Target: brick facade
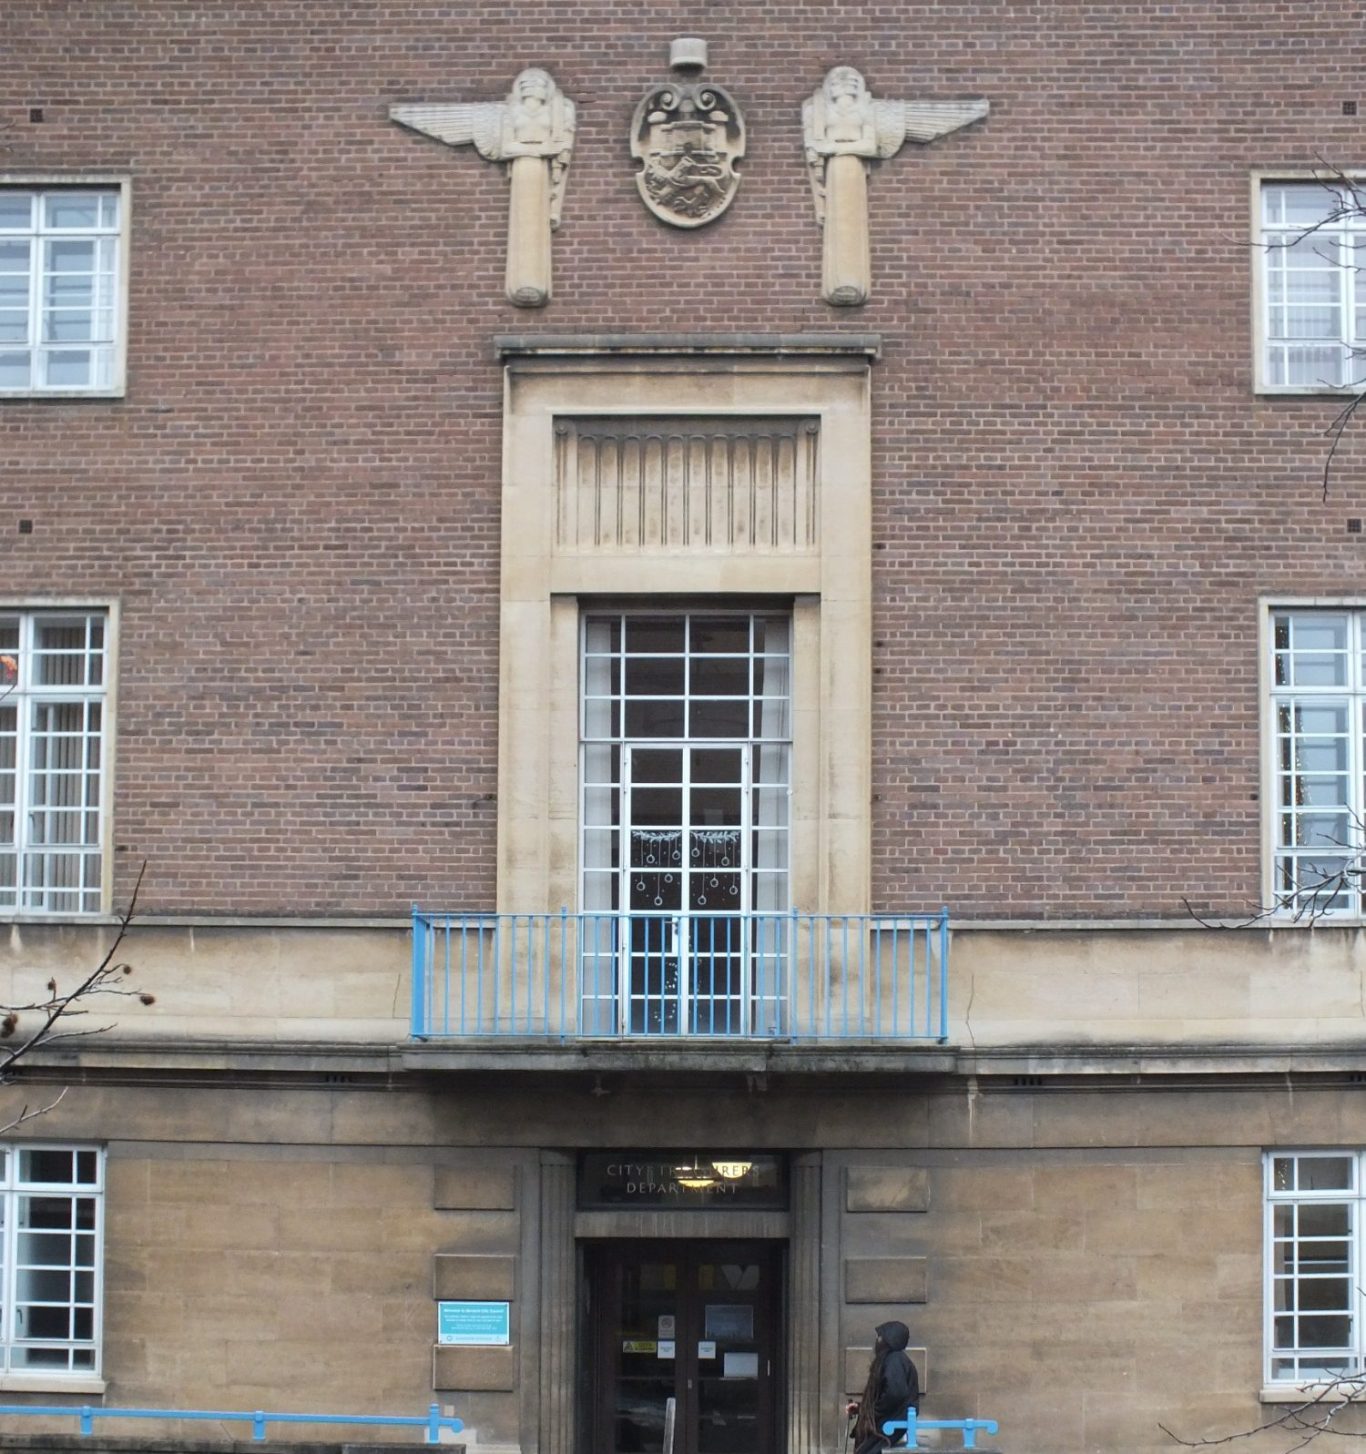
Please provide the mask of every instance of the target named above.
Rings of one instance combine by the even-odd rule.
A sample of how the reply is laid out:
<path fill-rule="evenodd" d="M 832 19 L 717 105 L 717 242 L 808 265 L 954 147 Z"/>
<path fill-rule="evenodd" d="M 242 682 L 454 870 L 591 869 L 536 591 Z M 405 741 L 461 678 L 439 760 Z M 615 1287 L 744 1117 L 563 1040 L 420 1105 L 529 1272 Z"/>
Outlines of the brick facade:
<path fill-rule="evenodd" d="M 501 298 L 506 179 L 468 149 L 452 153 L 385 120 L 394 100 L 498 98 L 520 65 L 545 61 L 581 110 L 550 306 L 536 321 L 550 330 L 876 329 L 886 343 L 875 377 L 875 899 L 1018 917 L 1178 913 L 1180 895 L 1227 909 L 1258 893 L 1257 595 L 1350 593 L 1361 585 L 1361 537 L 1345 533 L 1362 445 L 1349 441 L 1331 500 L 1318 498 L 1328 400 L 1256 399 L 1250 394 L 1248 175 L 1252 167 L 1358 161 L 1361 121 L 1342 117 L 1363 60 L 1352 7 L 942 4 L 903 17 L 861 7 L 746 6 L 743 25 L 712 26 L 712 72 L 744 105 L 751 135 L 740 196 L 721 222 L 692 234 L 663 227 L 638 203 L 625 142 L 630 112 L 683 20 L 665 7 L 374 7 L 13 4 L 7 12 L 11 85 L 0 163 L 8 174 L 124 170 L 133 178 L 129 386 L 123 402 L 2 404 L 7 592 L 122 599 L 116 835 L 124 890 L 134 863 L 149 859 L 148 908 L 224 912 L 399 912 L 414 898 L 490 902 L 496 747 L 496 549 L 501 381 L 488 339 L 527 320 Z M 852 316 L 818 302 L 820 243 L 801 154 L 799 106 L 838 52 L 884 94 L 987 95 L 988 122 L 875 167 L 870 184 L 874 298 Z"/>

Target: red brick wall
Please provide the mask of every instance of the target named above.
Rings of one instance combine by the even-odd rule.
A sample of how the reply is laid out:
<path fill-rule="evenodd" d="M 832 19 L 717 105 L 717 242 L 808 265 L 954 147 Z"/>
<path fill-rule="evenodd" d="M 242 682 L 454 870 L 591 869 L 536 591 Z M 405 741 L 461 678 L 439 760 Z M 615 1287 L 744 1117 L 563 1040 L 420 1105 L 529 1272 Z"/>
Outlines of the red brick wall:
<path fill-rule="evenodd" d="M 1226 907 L 1256 896 L 1258 873 L 1257 595 L 1366 592 L 1366 538 L 1344 529 L 1362 502 L 1366 431 L 1349 442 L 1330 503 L 1318 499 L 1327 400 L 1255 400 L 1250 391 L 1248 171 L 1257 165 L 1366 164 L 1366 119 L 1344 119 L 1366 62 L 1357 4 L 958 3 L 938 5 L 364 4 L 5 0 L 0 169 L 126 168 L 134 177 L 129 392 L 123 403 L 0 403 L 3 592 L 118 596 L 124 603 L 116 834 L 123 877 L 148 857 L 150 909 L 313 913 L 491 905 L 496 773 L 497 559 L 501 384 L 489 337 L 501 330 L 877 330 L 886 342 L 875 376 L 875 894 L 881 908 L 949 904 L 957 914 L 1178 913 L 1181 894 Z M 988 95 L 988 122 L 875 167 L 870 185 L 875 296 L 864 310 L 834 311 L 818 302 L 820 248 L 800 146 L 799 104 L 835 62 L 860 66 L 876 95 Z M 392 101 L 501 98 L 519 67 L 545 63 L 579 107 L 578 139 L 555 256 L 555 301 L 540 314 L 514 311 L 503 299 L 504 171 L 388 123 Z M 665 74 L 668 40 L 690 32 L 709 37 L 713 75 L 744 107 L 750 135 L 740 196 L 721 222 L 692 233 L 658 224 L 637 200 L 626 133 L 638 94 Z"/>

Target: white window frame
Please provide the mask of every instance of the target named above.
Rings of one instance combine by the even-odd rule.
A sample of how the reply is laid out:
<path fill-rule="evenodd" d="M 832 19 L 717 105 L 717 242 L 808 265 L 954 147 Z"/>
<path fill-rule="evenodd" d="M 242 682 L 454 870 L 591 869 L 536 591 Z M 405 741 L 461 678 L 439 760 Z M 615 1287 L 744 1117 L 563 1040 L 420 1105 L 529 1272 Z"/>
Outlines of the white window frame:
<path fill-rule="evenodd" d="M 1280 879 L 1278 856 L 1281 850 L 1280 753 L 1277 708 L 1286 698 L 1345 700 L 1349 702 L 1348 773 L 1350 806 L 1359 820 L 1360 832 L 1350 846 L 1366 870 L 1366 597 L 1290 597 L 1260 599 L 1259 666 L 1263 706 L 1261 727 L 1263 880 L 1261 903 L 1279 925 L 1309 927 L 1328 924 L 1353 925 L 1366 922 L 1366 875 L 1351 878 L 1360 886 L 1354 893 L 1358 905 L 1329 907 L 1321 903 L 1298 909 L 1286 900 Z M 1311 688 L 1277 685 L 1275 678 L 1275 618 L 1278 613 L 1346 614 L 1352 621 L 1347 652 L 1352 674 L 1347 686 Z M 1323 852 L 1332 853 L 1333 845 L 1325 844 Z M 1354 720 L 1358 731 L 1349 731 Z"/>
<path fill-rule="evenodd" d="M 1354 1148 L 1276 1148 L 1263 1153 L 1263 1401 L 1289 1400 L 1341 1378 L 1354 1378 L 1366 1371 L 1366 1288 L 1362 1287 L 1363 1247 L 1366 1242 L 1366 1151 Z M 1292 1260 L 1289 1274 L 1279 1270 L 1275 1250 L 1288 1239 L 1277 1239 L 1276 1210 L 1289 1205 L 1299 1208 L 1344 1204 L 1348 1209 L 1346 1237 L 1325 1236 L 1325 1243 L 1346 1241 L 1345 1269 L 1338 1264 L 1323 1273 L 1304 1271 L 1299 1257 Z M 1350 1335 L 1343 1344 L 1321 1349 L 1325 1362 L 1315 1363 L 1311 1344 L 1276 1348 L 1276 1318 L 1306 1314 L 1297 1290 L 1321 1277 L 1348 1285 L 1344 1314 L 1350 1319 Z M 1351 1167 L 1350 1186 L 1345 1189 L 1279 1191 L 1275 1184 L 1275 1163 L 1289 1159 L 1298 1164 L 1329 1159 L 1346 1160 Z M 1279 1284 L 1295 1285 L 1294 1308 L 1277 1308 Z M 1298 1212 L 1292 1236 L 1311 1239 L 1320 1227 L 1301 1232 Z M 1295 1365 L 1288 1371 L 1275 1367 L 1279 1361 Z M 1330 1362 L 1341 1362 L 1341 1368 L 1328 1367 Z M 1338 1309 L 1324 1310 L 1331 1317 Z"/>
<path fill-rule="evenodd" d="M 97 1145 L 20 1140 L 0 1144 L 0 1334 L 0 1388 L 47 1387 L 86 1391 L 102 1387 L 103 1294 L 106 1152 Z M 25 1231 L 36 1233 L 34 1241 L 40 1241 L 44 1229 L 21 1226 L 21 1209 L 25 1199 L 88 1199 L 92 1204 L 91 1225 L 79 1234 L 92 1240 L 89 1263 L 81 1264 L 73 1246 L 66 1261 L 39 1264 L 54 1271 L 89 1272 L 88 1298 L 73 1286 L 68 1289 L 66 1306 L 90 1308 L 90 1337 L 27 1337 L 21 1326 L 25 1308 L 41 1305 L 61 1307 L 64 1303 L 35 1296 L 36 1288 L 22 1304 L 19 1296 L 24 1291 L 19 1260 L 21 1254 L 40 1257 L 52 1255 L 48 1247 L 26 1248 L 20 1240 Z M 93 1157 L 93 1180 L 39 1181 L 22 1178 L 26 1152 L 77 1156 Z M 36 1364 L 16 1363 L 16 1354 L 49 1353 L 54 1362 Z M 65 1355 L 67 1367 L 56 1366 L 55 1358 Z M 83 1366 L 72 1367 L 73 1360 L 85 1359 Z M 76 1217 L 70 1218 L 75 1236 Z"/>
<path fill-rule="evenodd" d="M 17 388 L 0 387 L 0 403 L 36 399 L 81 400 L 123 398 L 126 392 L 131 202 L 130 178 L 126 175 L 103 173 L 76 173 L 61 175 L 48 173 L 0 172 L 0 191 L 113 191 L 118 193 L 118 220 L 116 230 L 112 233 L 115 249 L 114 321 L 109 383 L 97 386 L 83 387 L 30 385 Z M 34 267 L 31 286 L 37 295 L 39 269 Z M 31 311 L 38 306 L 36 296 L 30 302 Z"/>
<path fill-rule="evenodd" d="M 1349 265 L 1342 265 L 1347 280 L 1342 303 L 1344 318 L 1343 336 L 1336 341 L 1363 349 L 1362 357 L 1348 360 L 1349 383 L 1336 386 L 1325 381 L 1308 384 L 1272 383 L 1268 366 L 1271 337 L 1269 326 L 1269 261 L 1268 234 L 1287 230 L 1263 224 L 1265 189 L 1278 184 L 1316 184 L 1325 188 L 1325 198 L 1340 177 L 1366 188 L 1366 173 L 1348 169 L 1338 174 L 1298 166 L 1253 171 L 1250 180 L 1250 255 L 1251 263 L 1252 335 L 1254 342 L 1254 393 L 1278 396 L 1348 396 L 1366 389 L 1366 337 L 1353 340 L 1345 322 L 1351 315 L 1351 296 L 1359 291 L 1366 307 L 1366 273 L 1358 275 Z M 1354 221 L 1346 231 L 1366 245 L 1366 218 Z"/>
<path fill-rule="evenodd" d="M 14 903 L 0 902 L 0 922 L 88 920 L 109 916 L 112 899 L 113 862 L 111 837 L 119 611 L 115 601 L 63 598 L 7 602 L 0 598 L 0 618 L 20 618 L 20 678 L 16 704 L 18 735 L 15 770 L 19 801 L 16 805 L 17 880 Z M 25 721 L 25 709 L 35 701 L 61 700 L 72 695 L 99 698 L 102 704 L 99 756 L 100 768 L 97 841 L 100 864 L 100 882 L 96 905 L 83 908 L 49 907 L 33 901 L 33 893 L 24 876 L 24 850 L 30 836 L 23 810 L 28 790 L 27 778 L 32 736 L 30 719 Z M 40 617 L 98 615 L 104 617 L 103 684 L 101 691 L 60 687 L 27 689 L 25 685 L 34 623 Z M 11 694 L 0 684 L 0 706 L 12 700 Z M 8 652 L 8 647 L 0 647 L 0 655 Z"/>

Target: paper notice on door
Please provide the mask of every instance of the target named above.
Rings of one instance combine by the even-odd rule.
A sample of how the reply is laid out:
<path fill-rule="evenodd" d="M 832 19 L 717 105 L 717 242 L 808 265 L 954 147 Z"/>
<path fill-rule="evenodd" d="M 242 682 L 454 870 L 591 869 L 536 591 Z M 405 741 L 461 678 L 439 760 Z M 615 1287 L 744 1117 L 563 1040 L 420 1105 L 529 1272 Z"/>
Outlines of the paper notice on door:
<path fill-rule="evenodd" d="M 742 1378 L 753 1379 L 758 1377 L 758 1352 L 727 1352 L 723 1358 L 723 1378 Z"/>
<path fill-rule="evenodd" d="M 675 1315 L 659 1315 L 658 1320 L 657 1335 L 659 1339 L 673 1339 L 675 1335 Z"/>
<path fill-rule="evenodd" d="M 699 1341 L 697 1348 L 697 1358 L 700 1360 L 713 1360 L 717 1357 L 716 1345 L 715 1341 Z"/>
<path fill-rule="evenodd" d="M 708 1338 L 724 1341 L 728 1340 L 741 1341 L 752 1340 L 754 1336 L 754 1307 L 748 1304 L 705 1304 L 704 1332 Z"/>
<path fill-rule="evenodd" d="M 676 1342 L 671 1339 L 662 1339 L 658 1341 L 658 1358 L 662 1360 L 675 1358 Z"/>

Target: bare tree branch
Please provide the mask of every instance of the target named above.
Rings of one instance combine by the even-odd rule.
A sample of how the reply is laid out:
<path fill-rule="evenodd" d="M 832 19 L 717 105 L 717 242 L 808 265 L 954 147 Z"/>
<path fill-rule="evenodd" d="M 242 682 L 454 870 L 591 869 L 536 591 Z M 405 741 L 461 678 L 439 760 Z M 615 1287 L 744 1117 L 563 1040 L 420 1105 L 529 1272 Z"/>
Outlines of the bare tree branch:
<path fill-rule="evenodd" d="M 72 1020 L 90 1013 L 90 1003 L 96 999 L 129 998 L 146 1007 L 155 1003 L 155 997 L 129 983 L 134 967 L 119 957 L 135 915 L 147 865 L 144 860 L 125 910 L 119 915 L 117 932 L 100 961 L 69 990 L 62 990 L 54 977 L 46 983 L 46 997 L 19 1004 L 0 1004 L 0 1087 L 14 1082 L 23 1070 L 17 1063 L 43 1049 L 68 1040 L 91 1037 L 107 1032 L 113 1024 L 73 1027 Z M 55 1108 L 66 1094 L 65 1088 L 51 1102 L 34 1108 L 26 1104 L 12 1120 L 0 1126 L 0 1135 Z M 6 671 L 9 658 L 0 657 L 0 671 Z M 27 1022 L 36 1016 L 37 1021 L 30 1030 Z"/>
<path fill-rule="evenodd" d="M 1285 1454 L 1292 1454 L 1325 1435 L 1355 1440 L 1366 1439 L 1366 1432 L 1356 1432 L 1336 1427 L 1335 1420 L 1342 1411 L 1366 1396 L 1366 1374 L 1341 1375 L 1316 1386 L 1314 1393 L 1303 1402 L 1287 1405 L 1283 1412 L 1256 1425 L 1223 1436 L 1192 1439 L 1183 1437 L 1159 1422 L 1158 1428 L 1176 1444 L 1193 1449 L 1221 1447 L 1276 1431 L 1284 1432 L 1294 1440 L 1286 1446 Z"/>

